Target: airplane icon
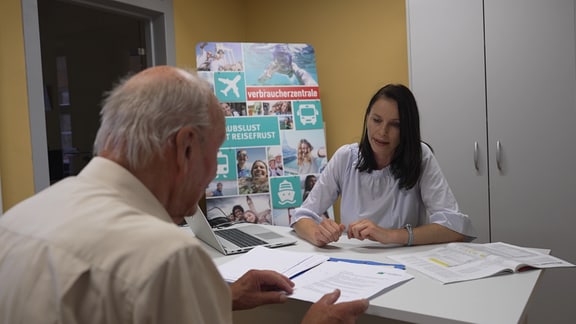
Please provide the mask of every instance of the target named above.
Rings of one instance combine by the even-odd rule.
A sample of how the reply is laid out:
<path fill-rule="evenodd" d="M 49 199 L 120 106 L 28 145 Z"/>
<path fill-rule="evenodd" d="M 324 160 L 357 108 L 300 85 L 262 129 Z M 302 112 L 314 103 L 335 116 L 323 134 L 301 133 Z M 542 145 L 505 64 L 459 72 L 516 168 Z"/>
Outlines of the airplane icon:
<path fill-rule="evenodd" d="M 223 96 L 227 96 L 230 89 L 231 91 L 231 88 L 236 96 L 237 97 L 241 97 L 240 96 L 237 84 L 239 80 L 240 82 L 241 76 L 239 75 L 235 75 L 237 76 L 233 79 L 223 78 L 218 78 L 219 81 L 227 85 L 228 86 L 224 89 L 219 91 L 225 95 Z"/>

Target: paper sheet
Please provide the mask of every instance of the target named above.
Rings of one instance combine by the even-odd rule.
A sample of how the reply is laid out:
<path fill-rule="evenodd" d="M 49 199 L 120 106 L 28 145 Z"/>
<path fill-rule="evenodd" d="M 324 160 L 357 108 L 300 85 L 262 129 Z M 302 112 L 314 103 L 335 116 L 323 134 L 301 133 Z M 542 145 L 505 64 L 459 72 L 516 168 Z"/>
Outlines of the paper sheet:
<path fill-rule="evenodd" d="M 332 292 L 336 289 L 341 289 L 341 296 L 337 302 L 347 301 L 364 298 L 370 298 L 414 277 L 404 270 L 395 268 L 389 265 L 372 265 L 357 263 L 327 261 L 329 257 L 313 253 L 305 253 L 271 249 L 263 247 L 257 247 L 247 253 L 219 266 L 219 270 L 224 279 L 229 282 L 234 282 L 250 269 L 273 270 L 283 274 L 292 279 L 295 284 L 294 293 L 288 297 L 307 301 L 315 302 L 325 294 Z"/>
<path fill-rule="evenodd" d="M 414 277 L 403 270 L 392 268 L 394 267 L 337 262 L 324 262 L 318 266 L 300 275 L 293 279 L 295 286 L 294 293 L 289 297 L 297 299 L 315 302 L 327 293 L 332 292 L 336 289 L 341 289 L 341 295 L 337 302 L 342 302 L 365 298 L 371 298 L 403 282 L 410 280 Z"/>
<path fill-rule="evenodd" d="M 282 250 L 275 250 L 264 247 L 256 247 L 248 252 L 230 261 L 219 266 L 218 268 L 221 274 L 226 281 L 231 282 L 235 281 L 248 271 L 252 269 L 265 270 L 273 270 L 283 274 L 290 278 L 295 275 L 311 268 L 326 261 L 328 257 L 321 255 L 310 253 L 295 252 Z"/>

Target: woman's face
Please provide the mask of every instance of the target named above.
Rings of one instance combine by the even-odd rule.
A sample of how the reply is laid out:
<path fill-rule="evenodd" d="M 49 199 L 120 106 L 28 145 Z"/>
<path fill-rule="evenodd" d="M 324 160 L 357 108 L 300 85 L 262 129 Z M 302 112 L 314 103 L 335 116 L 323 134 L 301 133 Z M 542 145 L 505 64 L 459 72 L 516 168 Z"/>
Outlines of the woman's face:
<path fill-rule="evenodd" d="M 259 161 L 258 161 L 256 162 L 255 162 L 252 168 L 252 177 L 255 178 L 264 178 L 268 176 L 267 171 L 267 167 L 263 162 Z"/>
<path fill-rule="evenodd" d="M 398 110 L 397 102 L 391 99 L 381 98 L 376 101 L 372 106 L 371 110 L 367 117 L 367 133 L 369 142 L 371 147 L 374 152 L 376 159 L 379 168 L 384 168 L 390 163 L 395 151 L 399 144 L 400 140 L 400 120 Z"/>
<path fill-rule="evenodd" d="M 246 222 L 255 223 L 256 223 L 257 219 L 256 215 L 252 212 L 250 211 L 246 211 L 244 215 L 245 219 Z"/>
<path fill-rule="evenodd" d="M 318 179 L 314 176 L 312 176 L 307 179 L 308 184 L 307 182 L 307 188 L 311 188 L 314 187 L 315 184 L 317 180 Z"/>
<path fill-rule="evenodd" d="M 309 154 L 310 154 L 311 150 L 310 146 L 305 142 L 301 142 L 298 149 L 301 154 L 305 156 Z"/>
<path fill-rule="evenodd" d="M 220 104 L 221 108 L 224 113 L 225 116 L 232 116 L 231 109 L 228 103 L 222 102 Z"/>

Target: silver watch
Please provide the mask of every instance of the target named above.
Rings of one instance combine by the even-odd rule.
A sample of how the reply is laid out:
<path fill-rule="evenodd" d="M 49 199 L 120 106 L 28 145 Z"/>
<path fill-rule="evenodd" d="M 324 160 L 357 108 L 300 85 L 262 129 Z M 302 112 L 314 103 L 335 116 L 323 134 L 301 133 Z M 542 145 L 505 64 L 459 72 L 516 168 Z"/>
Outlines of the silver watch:
<path fill-rule="evenodd" d="M 413 233 L 413 229 L 411 224 L 408 224 L 404 225 L 404 227 L 408 232 L 409 238 L 408 236 L 408 241 L 406 245 L 407 246 L 412 246 L 413 242 L 413 237 L 414 239 Z"/>

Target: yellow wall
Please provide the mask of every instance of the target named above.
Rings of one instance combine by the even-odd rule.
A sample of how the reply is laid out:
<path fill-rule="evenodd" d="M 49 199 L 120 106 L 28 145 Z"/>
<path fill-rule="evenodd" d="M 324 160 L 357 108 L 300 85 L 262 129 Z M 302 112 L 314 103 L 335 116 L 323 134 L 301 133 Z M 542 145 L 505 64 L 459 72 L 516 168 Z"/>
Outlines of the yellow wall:
<path fill-rule="evenodd" d="M 0 174 L 2 185 L 2 198 L 4 210 L 33 194 L 34 190 L 29 120 L 27 94 L 21 7 L 20 0 L 1 0 L 0 5 Z"/>
<path fill-rule="evenodd" d="M 177 65 L 185 67 L 195 66 L 195 46 L 199 41 L 220 42 L 271 42 L 308 43 L 315 47 L 323 115 L 326 124 L 327 148 L 330 156 L 339 146 L 360 140 L 364 111 L 371 96 L 382 86 L 391 82 L 408 84 L 408 63 L 405 8 L 405 0 L 360 0 L 352 1 L 316 0 L 295 0 L 288 2 L 261 0 L 227 0 L 214 2 L 191 0 L 174 0 Z"/>
<path fill-rule="evenodd" d="M 246 42 L 245 26 L 246 22 L 245 9 L 245 1 L 235 0 L 203 1 L 197 0 L 173 0 L 175 32 L 176 54 L 176 63 L 179 67 L 196 68 L 196 59 L 195 46 L 197 43 L 205 41 L 210 42 L 218 41 L 225 42 Z"/>
<path fill-rule="evenodd" d="M 366 0 L 346 1 L 324 0 L 295 0 L 286 2 L 263 0 L 230 0 L 214 2 L 186 0 L 174 0 L 177 62 L 179 66 L 195 66 L 195 44 L 201 41 L 218 42 L 268 42 L 309 43 L 315 48 L 319 86 L 326 132 L 327 148 L 330 157 L 342 144 L 360 141 L 364 113 L 370 97 L 383 85 L 394 82 L 408 85 L 408 65 L 405 0 Z M 335 205 L 336 218 L 339 219 L 339 207 Z"/>
<path fill-rule="evenodd" d="M 308 43 L 315 47 L 321 98 L 326 129 L 328 152 L 330 156 L 340 145 L 360 140 L 363 114 L 370 96 L 381 86 L 390 82 L 408 83 L 407 43 L 404 0 L 367 0 L 345 1 L 323 0 L 295 0 L 288 2 L 261 0 L 229 0 L 211 1 L 189 0 L 173 0 L 177 65 L 183 67 L 195 67 L 195 44 L 201 41 L 219 42 L 273 42 Z M 21 9 L 19 0 L 1 0 L 0 5 L 0 171 L 4 210 L 34 193 L 24 55 Z"/>
<path fill-rule="evenodd" d="M 329 157 L 343 144 L 359 141 L 361 133 L 364 112 L 371 96 L 382 86 L 391 82 L 408 84 L 407 39 L 406 35 L 405 0 L 367 0 L 345 1 L 323 0 L 295 0 L 287 2 L 280 2 L 264 0 L 248 0 L 245 12 L 246 16 L 244 20 L 247 24 L 247 42 L 270 42 L 309 43 L 315 48 L 319 86 L 324 119 Z"/>

